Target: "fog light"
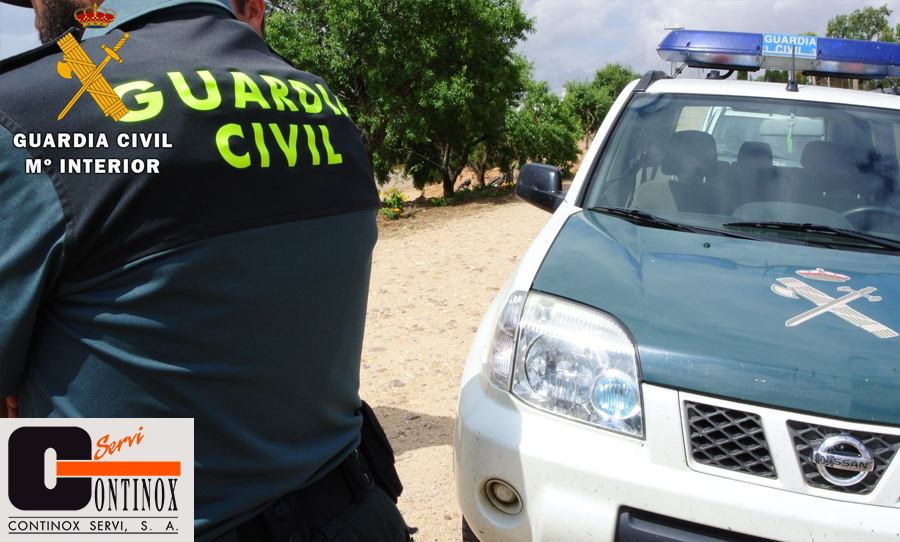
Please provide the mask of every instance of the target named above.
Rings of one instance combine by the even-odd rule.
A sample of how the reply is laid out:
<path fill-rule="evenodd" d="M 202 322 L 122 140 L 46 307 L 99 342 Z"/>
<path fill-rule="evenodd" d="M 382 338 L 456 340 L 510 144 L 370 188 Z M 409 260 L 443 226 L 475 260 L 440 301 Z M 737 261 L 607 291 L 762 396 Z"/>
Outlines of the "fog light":
<path fill-rule="evenodd" d="M 517 499 L 515 492 L 508 485 L 501 483 L 493 483 L 491 489 L 495 497 L 504 504 L 509 504 L 514 503 Z"/>
<path fill-rule="evenodd" d="M 518 494 L 514 488 L 506 482 L 497 479 L 493 479 L 486 482 L 485 487 L 485 492 L 490 502 L 500 511 L 510 515 L 514 515 L 521 512 L 523 508 L 522 502 Z"/>

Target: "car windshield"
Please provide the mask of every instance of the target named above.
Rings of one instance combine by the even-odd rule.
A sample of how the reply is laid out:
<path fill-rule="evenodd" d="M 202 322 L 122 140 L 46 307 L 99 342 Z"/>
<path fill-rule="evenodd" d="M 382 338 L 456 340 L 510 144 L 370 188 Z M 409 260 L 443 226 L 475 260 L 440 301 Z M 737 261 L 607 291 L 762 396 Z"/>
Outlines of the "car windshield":
<path fill-rule="evenodd" d="M 634 96 L 593 171 L 584 207 L 636 209 L 680 224 L 745 231 L 766 223 L 765 235 L 801 238 L 826 231 L 795 228 L 771 228 L 772 223 L 811 224 L 839 231 L 862 232 L 871 237 L 900 241 L 900 190 L 898 166 L 900 151 L 900 111 L 771 99 L 647 93 Z M 866 245 L 857 238 L 847 244 Z"/>

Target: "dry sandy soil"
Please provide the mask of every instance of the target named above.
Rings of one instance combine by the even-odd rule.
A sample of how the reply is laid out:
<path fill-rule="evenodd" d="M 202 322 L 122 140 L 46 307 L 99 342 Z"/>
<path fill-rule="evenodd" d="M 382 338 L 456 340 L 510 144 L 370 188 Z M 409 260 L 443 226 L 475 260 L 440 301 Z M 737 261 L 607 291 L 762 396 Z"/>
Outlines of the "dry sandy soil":
<path fill-rule="evenodd" d="M 375 249 L 361 372 L 361 396 L 374 407 L 392 443 L 405 490 L 398 504 L 408 524 L 420 528 L 415 537 L 418 542 L 459 542 L 461 517 L 456 500 L 452 472 L 452 433 L 461 374 L 472 339 L 483 314 L 550 215 L 509 195 L 451 207 L 429 207 L 411 211 L 411 217 L 393 221 L 379 219 L 380 237 Z M 420 193 L 401 186 L 412 200 Z"/>

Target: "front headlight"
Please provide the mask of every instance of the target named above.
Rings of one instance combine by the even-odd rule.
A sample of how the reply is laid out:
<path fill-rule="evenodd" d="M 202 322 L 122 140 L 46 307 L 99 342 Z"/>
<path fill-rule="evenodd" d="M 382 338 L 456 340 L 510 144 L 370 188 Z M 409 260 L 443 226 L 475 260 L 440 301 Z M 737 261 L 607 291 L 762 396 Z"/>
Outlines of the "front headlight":
<path fill-rule="evenodd" d="M 512 392 L 527 403 L 555 414 L 636 437 L 643 438 L 642 405 L 636 347 L 628 334 L 618 321 L 601 311 L 557 297 L 533 291 L 528 293 L 518 324 Z"/>
<path fill-rule="evenodd" d="M 526 294 L 522 291 L 517 291 L 510 296 L 498 322 L 492 341 L 492 347 L 487 366 L 487 373 L 492 381 L 505 390 L 509 389 L 509 377 L 511 372 L 515 350 L 516 334 L 517 326 Z"/>

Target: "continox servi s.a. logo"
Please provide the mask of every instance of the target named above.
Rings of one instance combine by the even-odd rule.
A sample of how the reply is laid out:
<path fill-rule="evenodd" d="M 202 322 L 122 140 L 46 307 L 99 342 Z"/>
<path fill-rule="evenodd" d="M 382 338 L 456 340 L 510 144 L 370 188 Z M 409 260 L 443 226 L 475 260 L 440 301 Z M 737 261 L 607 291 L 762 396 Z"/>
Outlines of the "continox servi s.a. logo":
<path fill-rule="evenodd" d="M 144 539 L 148 535 L 165 535 L 165 540 L 193 540 L 193 419 L 73 419 L 69 420 L 2 420 L 0 428 L 5 476 L 0 477 L 0 514 L 2 539 L 20 536 L 29 541 L 56 541 L 72 535 L 97 535 L 97 539 L 108 541 Z"/>

